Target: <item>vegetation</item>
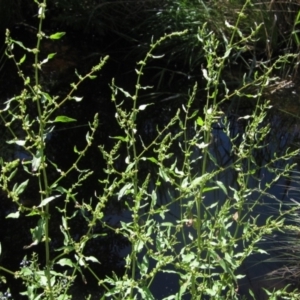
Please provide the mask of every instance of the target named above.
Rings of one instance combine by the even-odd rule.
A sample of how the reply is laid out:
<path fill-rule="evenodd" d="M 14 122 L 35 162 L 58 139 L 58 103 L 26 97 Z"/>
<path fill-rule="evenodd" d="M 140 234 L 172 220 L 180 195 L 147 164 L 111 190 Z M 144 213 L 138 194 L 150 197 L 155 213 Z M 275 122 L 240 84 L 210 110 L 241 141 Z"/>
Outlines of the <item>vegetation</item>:
<path fill-rule="evenodd" d="M 29 299 L 76 299 L 78 278 L 85 284 L 96 281 L 97 285 L 86 297 L 90 299 L 205 299 L 247 299 L 246 292 L 255 299 L 254 291 L 243 290 L 242 283 L 247 274 L 242 271 L 250 256 L 268 254 L 261 244 L 265 236 L 288 229 L 295 229 L 284 221 L 297 212 L 297 205 L 286 208 L 271 190 L 280 178 L 288 178 L 295 169 L 299 149 L 283 147 L 276 152 L 270 150 L 272 134 L 269 118 L 272 104 L 266 97 L 269 87 L 279 84 L 278 70 L 287 70 L 299 57 L 291 52 L 275 57 L 271 48 L 260 48 L 256 43 L 263 43 L 262 33 L 271 34 L 268 22 L 257 24 L 253 20 L 269 20 L 249 1 L 232 1 L 229 6 L 215 2 L 211 8 L 202 1 L 164 1 L 163 9 L 157 9 L 156 2 L 149 2 L 146 11 L 158 10 L 139 27 L 134 27 L 136 34 L 146 32 L 139 41 L 151 40 L 144 57 L 140 57 L 135 66 L 135 82 L 127 87 L 119 86 L 118 77 L 110 82 L 110 88 L 114 119 L 108 122 L 117 124 L 117 130 L 109 132 L 109 143 L 98 143 L 97 136 L 101 132 L 102 120 L 95 111 L 83 138 L 77 135 L 67 156 L 75 160 L 64 162 L 51 152 L 53 148 L 63 151 L 64 144 L 56 144 L 55 131 L 77 120 L 69 107 L 82 108 L 87 104 L 81 95 L 81 86 L 92 83 L 111 61 L 106 55 L 84 75 L 75 70 L 77 80 L 71 83 L 68 92 L 65 86 L 56 95 L 54 86 L 43 72 L 55 57 L 57 53 L 42 51 L 42 44 L 50 40 L 58 42 L 66 33 L 60 32 L 46 34 L 43 29 L 48 3 L 44 0 L 38 3 L 38 26 L 36 46 L 30 47 L 6 31 L 6 54 L 15 65 L 23 86 L 16 95 L 5 102 L 0 114 L 3 127 L 7 128 L 7 153 L 2 153 L 0 183 L 1 190 L 12 204 L 6 218 L 18 223 L 24 218 L 29 220 L 32 241 L 23 247 L 27 255 L 12 268 L 6 267 L 7 244 L 1 241 L 0 254 L 0 272 L 2 283 L 9 283 L 6 290 L 2 289 L 2 299 L 20 297 L 9 285 L 15 280 L 22 281 L 21 295 Z M 180 101 L 165 105 L 168 100 L 155 101 L 157 86 L 172 87 L 176 82 L 176 75 L 166 85 L 167 66 L 178 62 L 192 72 L 186 89 L 183 83 L 177 90 Z M 109 258 L 97 249 L 108 241 L 109 236 L 119 240 L 125 253 L 119 267 L 109 273 L 100 270 Z M 299 299 L 300 293 L 289 285 L 281 289 L 267 291 L 269 298 Z M 174 279 L 174 288 L 163 295 L 152 289 L 159 277 L 166 275 Z M 85 6 L 78 1 L 73 1 L 74 9 L 89 10 L 89 25 L 96 21 L 102 6 Z M 227 75 L 236 61 L 243 61 L 249 68 L 238 80 Z M 275 199 L 279 204 L 276 212 L 265 218 L 258 211 L 269 199 Z M 298 46 L 297 29 L 299 18 L 297 14 L 288 43 Z M 254 62 L 259 49 L 266 55 L 259 65 L 249 65 L 248 54 Z M 246 98 L 251 109 L 244 113 L 237 109 Z M 161 121 L 156 124 L 149 119 L 159 110 Z M 170 21 L 167 34 L 160 28 L 165 20 Z M 112 208 L 120 215 L 117 222 L 113 221 Z M 226 13 L 221 16 L 214 7 L 219 5 Z M 154 35 L 150 33 L 151 24 L 157 24 Z M 14 240 L 19 238 L 17 229 L 13 234 Z M 33 65 L 28 72 L 27 60 Z M 92 156 L 92 166 L 86 162 Z M 179 70 L 170 72 L 181 76 Z M 64 0 L 56 5 L 67 5 Z M 237 9 L 236 17 L 230 12 Z"/>

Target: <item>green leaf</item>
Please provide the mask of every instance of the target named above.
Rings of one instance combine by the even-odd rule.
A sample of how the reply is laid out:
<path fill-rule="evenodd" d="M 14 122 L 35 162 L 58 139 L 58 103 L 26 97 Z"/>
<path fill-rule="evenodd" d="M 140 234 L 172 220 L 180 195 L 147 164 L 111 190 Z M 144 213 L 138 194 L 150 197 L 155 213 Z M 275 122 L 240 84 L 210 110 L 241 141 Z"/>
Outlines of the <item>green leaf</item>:
<path fill-rule="evenodd" d="M 227 195 L 228 195 L 227 189 L 224 184 L 220 181 L 216 181 L 217 185 L 222 189 L 226 196 Z"/>
<path fill-rule="evenodd" d="M 148 160 L 154 163 L 158 163 L 157 159 L 153 157 L 149 157 L 151 158 L 147 158 Z"/>
<path fill-rule="evenodd" d="M 151 202 L 151 206 L 154 207 L 156 205 L 157 201 L 157 195 L 155 191 L 153 189 L 151 196 L 152 201 Z"/>
<path fill-rule="evenodd" d="M 142 276 L 147 275 L 149 265 L 149 261 L 147 255 L 144 255 L 142 259 L 142 261 L 140 265 L 140 271 Z"/>
<path fill-rule="evenodd" d="M 24 146 L 26 141 L 24 140 L 10 140 L 12 141 L 7 141 L 8 144 L 16 144 L 20 146 Z"/>
<path fill-rule="evenodd" d="M 170 182 L 170 179 L 166 172 L 162 169 L 160 167 L 159 172 L 159 174 L 163 179 L 165 182 Z"/>
<path fill-rule="evenodd" d="M 116 139 L 120 140 L 124 142 L 128 142 L 129 140 L 128 136 L 124 137 L 120 136 L 114 136 L 116 137 L 111 137 L 109 138 Z"/>
<path fill-rule="evenodd" d="M 204 187 L 203 189 L 203 193 L 218 189 L 220 188 L 218 187 Z"/>
<path fill-rule="evenodd" d="M 20 195 L 25 189 L 29 181 L 29 179 L 27 179 L 27 180 L 23 182 L 18 186 L 16 188 L 14 192 L 18 195 Z"/>
<path fill-rule="evenodd" d="M 52 98 L 48 93 L 44 92 L 43 91 L 42 95 L 44 99 L 42 100 L 46 100 L 45 99 L 49 101 L 50 102 L 52 102 Z"/>
<path fill-rule="evenodd" d="M 48 204 L 48 203 L 61 196 L 62 195 L 57 195 L 53 196 L 46 198 L 45 199 L 41 201 L 40 205 L 37 207 L 42 207 Z"/>
<path fill-rule="evenodd" d="M 8 178 L 8 181 L 11 181 L 13 177 L 14 177 L 18 170 L 17 168 L 15 169 L 11 172 L 11 173 Z"/>
<path fill-rule="evenodd" d="M 206 182 L 205 178 L 207 177 L 206 174 L 203 175 L 194 179 L 191 183 L 190 187 L 193 188 L 199 185 L 201 185 Z"/>
<path fill-rule="evenodd" d="M 192 252 L 186 254 L 182 254 L 182 261 L 185 262 L 190 263 L 191 261 L 195 259 L 195 254 Z"/>
<path fill-rule="evenodd" d="M 132 95 L 131 97 L 130 93 L 119 87 L 116 88 L 121 91 L 124 95 L 124 96 L 128 98 L 132 98 Z"/>
<path fill-rule="evenodd" d="M 200 117 L 198 117 L 196 122 L 197 122 L 198 125 L 202 127 L 204 123 L 202 118 Z"/>
<path fill-rule="evenodd" d="M 48 54 L 47 58 L 50 59 L 51 59 L 57 54 L 55 53 L 51 53 L 49 54 Z"/>
<path fill-rule="evenodd" d="M 38 225 L 35 228 L 31 229 L 30 229 L 32 236 L 33 243 L 30 244 L 30 245 L 22 247 L 25 249 L 28 249 L 32 247 L 37 245 L 41 240 L 43 235 L 44 235 L 45 230 L 44 229 L 44 221 L 45 220 L 41 219 L 38 221 Z"/>
<path fill-rule="evenodd" d="M 63 32 L 57 32 L 57 33 L 50 35 L 50 39 L 55 40 L 59 39 L 65 35 L 67 33 Z"/>
<path fill-rule="evenodd" d="M 32 163 L 32 171 L 35 172 L 37 171 L 41 163 L 42 155 L 43 155 L 43 151 L 39 149 L 34 157 L 33 156 Z"/>
<path fill-rule="evenodd" d="M 129 172 L 135 165 L 135 162 L 131 162 L 133 163 L 130 163 L 127 167 L 125 171 L 125 173 Z"/>
<path fill-rule="evenodd" d="M 74 267 L 74 265 L 72 261 L 70 261 L 72 260 L 67 258 L 63 258 L 59 260 L 56 264 L 58 264 L 62 266 L 68 266 L 72 268 Z"/>
<path fill-rule="evenodd" d="M 24 276 L 31 276 L 33 273 L 31 269 L 27 268 L 22 268 L 22 270 L 20 272 L 21 275 Z"/>
<path fill-rule="evenodd" d="M 18 45 L 22 48 L 26 50 L 28 50 L 24 45 L 22 42 L 13 40 L 14 43 Z"/>
<path fill-rule="evenodd" d="M 100 265 L 100 263 L 97 258 L 96 258 L 93 256 L 89 256 L 84 258 L 88 261 L 91 261 L 97 263 L 99 263 Z"/>
<path fill-rule="evenodd" d="M 25 53 L 21 59 L 20 58 L 19 64 L 21 65 L 26 59 L 26 55 Z"/>
<path fill-rule="evenodd" d="M 120 200 L 123 196 L 127 194 L 127 190 L 128 191 L 132 188 L 133 184 L 131 183 L 127 183 L 120 191 L 118 194 L 118 200 Z"/>
<path fill-rule="evenodd" d="M 55 122 L 65 122 L 63 123 L 69 122 L 73 122 L 78 120 L 65 116 L 57 116 L 54 121 Z"/>
<path fill-rule="evenodd" d="M 6 218 L 19 218 L 20 214 L 20 212 L 18 211 L 14 213 L 10 213 L 7 217 L 6 215 Z M 0 248 L 0 252 L 1 254 L 1 250 Z"/>

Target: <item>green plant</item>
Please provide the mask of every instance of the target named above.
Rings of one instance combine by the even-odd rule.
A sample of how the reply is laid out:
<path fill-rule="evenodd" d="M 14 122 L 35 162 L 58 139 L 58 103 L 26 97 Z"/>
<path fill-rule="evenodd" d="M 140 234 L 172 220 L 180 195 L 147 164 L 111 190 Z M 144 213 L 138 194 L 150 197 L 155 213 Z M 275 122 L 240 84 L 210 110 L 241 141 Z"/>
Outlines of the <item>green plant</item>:
<path fill-rule="evenodd" d="M 80 170 L 78 164 L 91 145 L 98 123 L 97 114 L 90 126 L 90 131 L 86 136 L 86 147 L 80 151 L 74 148 L 78 157 L 65 173 L 59 169 L 56 164 L 46 159 L 45 151 L 46 147 L 46 141 L 54 128 L 54 124 L 76 121 L 69 117 L 56 114 L 67 101 L 81 101 L 80 97 L 74 96 L 74 92 L 83 81 L 95 78 L 94 74 L 102 68 L 108 58 L 107 56 L 87 74 L 83 76 L 77 73 L 78 81 L 71 84 L 71 90 L 64 98 L 60 99 L 45 92 L 40 83 L 40 72 L 44 64 L 54 57 L 56 53 L 51 53 L 41 61 L 39 51 L 42 40 L 47 39 L 58 40 L 65 34 L 61 32 L 46 36 L 42 29 L 42 24 L 45 17 L 46 1 L 38 3 L 38 13 L 39 23 L 36 48 L 32 49 L 26 48 L 23 43 L 12 39 L 8 31 L 6 38 L 8 57 L 14 61 L 19 75 L 23 80 L 24 88 L 19 96 L 14 97 L 6 102 L 6 107 L 1 112 L 1 118 L 4 124 L 10 131 L 12 138 L 8 143 L 22 147 L 26 156 L 32 159 L 22 161 L 18 159 L 11 161 L 1 161 L 2 168 L 1 175 L 1 187 L 10 199 L 18 205 L 18 211 L 7 216 L 16 219 L 22 214 L 29 216 L 40 216 L 37 226 L 31 230 L 33 243 L 24 247 L 28 249 L 43 241 L 45 245 L 45 269 L 40 270 L 35 255 L 31 262 L 31 268 L 25 266 L 14 275 L 23 279 L 27 288 L 22 294 L 31 299 L 35 298 L 41 289 L 40 297 L 52 299 L 59 296 L 59 299 L 64 299 L 68 287 L 74 275 L 69 276 L 58 273 L 52 270 L 54 264 L 68 265 L 68 261 L 62 258 L 64 254 L 63 250 L 53 258 L 50 258 L 50 248 L 49 225 L 50 220 L 49 203 L 59 197 L 65 197 L 65 207 L 70 199 L 74 199 L 73 190 L 93 173 L 88 170 Z M 30 181 L 36 181 L 39 188 L 40 204 L 36 207 L 28 208 L 23 205 L 20 196 Z M 25 76 L 21 68 L 28 55 L 33 55 L 34 65 L 34 77 Z M 78 172 L 78 180 L 68 189 L 63 188 L 59 183 L 72 171 Z M 9 184 L 21 164 L 28 177 L 28 179 L 19 184 L 15 183 L 13 187 Z M 18 62 L 13 53 L 14 45 L 22 48 L 27 52 Z M 49 164 L 56 169 L 59 175 L 50 183 L 49 172 Z M 81 272 L 79 262 L 83 247 L 77 250 L 77 263 L 73 264 L 75 270 Z M 32 105 L 35 105 L 36 117 L 31 120 Z M 59 283 L 62 277 L 68 282 L 62 287 Z M 96 260 L 92 256 L 85 259 Z M 17 123 L 18 129 L 14 130 Z M 65 233 L 62 226 L 61 231 Z"/>
<path fill-rule="evenodd" d="M 78 83 L 72 83 L 70 92 L 62 99 L 48 94 L 40 84 L 40 70 L 55 54 L 50 54 L 42 61 L 39 56 L 40 44 L 44 38 L 59 39 L 64 33 L 59 32 L 48 37 L 41 31 L 46 8 L 46 0 L 39 3 L 38 15 L 40 19 L 36 47 L 30 50 L 7 33 L 7 54 L 14 62 L 25 85 L 20 94 L 8 100 L 0 115 L 4 124 L 11 130 L 12 139 L 7 142 L 22 147 L 29 158 L 24 160 L 1 161 L 0 187 L 19 208 L 6 217 L 18 219 L 23 214 L 29 217 L 38 217 L 37 225 L 31 229 L 33 242 L 24 248 L 32 248 L 40 243 L 44 243 L 44 264 L 40 265 L 38 256 L 34 251 L 31 258 L 24 257 L 24 262 L 17 271 L 9 270 L 0 265 L 0 270 L 21 279 L 26 289 L 21 294 L 30 299 L 71 299 L 71 287 L 79 274 L 84 282 L 87 272 L 95 278 L 102 291 L 101 299 L 155 299 L 151 286 L 159 273 L 175 274 L 180 282 L 178 290 L 164 299 L 180 299 L 187 295 L 194 299 L 214 298 L 219 299 L 238 299 L 239 282 L 245 275 L 239 270 L 246 259 L 254 253 L 266 253 L 258 244 L 265 235 L 284 228 L 284 216 L 290 212 L 279 209 L 278 214 L 262 220 L 254 209 L 261 204 L 264 197 L 273 197 L 268 190 L 282 176 L 287 176 L 295 165 L 292 160 L 300 152 L 287 149 L 280 156 L 272 155 L 267 163 L 261 164 L 256 160 L 256 153 L 265 148 L 270 129 L 266 116 L 271 104 L 262 97 L 264 88 L 277 79 L 271 74 L 294 55 L 280 57 L 270 66 L 264 65 L 262 73 L 255 72 L 251 78 L 244 77 L 240 88 L 230 91 L 221 76 L 232 51 L 240 51 L 255 39 L 259 26 L 246 35 L 239 30 L 240 20 L 249 2 L 245 3 L 234 25 L 227 22 L 226 26 L 231 35 L 229 39 L 225 39 L 225 51 L 220 55 L 222 49 L 216 35 L 208 29 L 206 24 L 200 27 L 197 35 L 198 41 L 202 48 L 206 62 L 202 67 L 202 74 L 206 82 L 206 101 L 202 111 L 193 109 L 193 105 L 198 86 L 196 82 L 188 97 L 188 101 L 162 126 L 151 126 L 155 137 L 146 141 L 147 132 L 143 131 L 143 119 L 154 103 L 139 103 L 139 95 L 142 90 L 152 88 L 143 83 L 145 68 L 150 60 L 160 59 L 159 46 L 170 39 L 178 39 L 185 35 L 187 31 L 170 33 L 151 43 L 150 48 L 144 59 L 137 63 L 135 91 L 131 94 L 112 81 L 111 87 L 116 119 L 121 133 L 111 138 L 116 141 L 111 149 L 99 144 L 99 150 L 106 164 L 99 182 L 101 193 L 95 193 L 94 199 L 77 200 L 76 191 L 93 174 L 93 170 L 86 169 L 79 164 L 91 146 L 98 126 L 98 119 L 96 115 L 86 136 L 86 146 L 82 149 L 73 148 L 78 158 L 65 172 L 46 155 L 47 141 L 56 123 L 76 121 L 71 117 L 59 114 L 60 109 L 69 101 L 81 101 L 74 94 L 80 84 L 87 79 L 94 79 L 107 60 L 107 56 L 85 76 L 78 74 Z M 129 254 L 124 258 L 125 274 L 114 274 L 101 278 L 94 263 L 101 264 L 101 259 L 87 254 L 89 242 L 96 239 L 101 239 L 104 233 L 96 230 L 99 225 L 104 229 L 126 238 L 130 243 Z M 238 121 L 244 124 L 244 131 L 232 135 L 233 124 L 221 108 L 235 97 L 248 98 L 256 105 L 251 113 L 239 116 Z M 114 226 L 105 220 L 105 209 L 113 199 L 123 202 L 130 216 L 129 222 L 121 221 L 119 226 Z M 49 230 L 51 219 L 50 208 L 56 201 L 60 203 L 56 207 L 62 222 L 56 225 L 64 239 L 52 252 Z M 27 207 L 22 204 L 21 197 L 29 182 L 36 181 L 39 188 L 40 203 L 36 206 Z M 222 129 L 231 161 L 225 163 L 214 150 L 214 127 Z M 34 79 L 24 75 L 21 68 L 26 59 L 26 54 L 20 59 L 15 58 L 13 51 L 15 44 L 34 56 Z M 72 233 L 72 222 L 80 217 L 84 220 L 86 232 L 76 239 Z M 291 299 L 298 293 L 283 290 L 270 292 L 270 298 L 280 294 Z M 269 182 L 262 183 L 258 175 L 263 169 L 272 174 Z M 78 179 L 67 186 L 64 180 L 72 173 L 78 174 Z M 167 190 L 167 202 L 163 203 L 157 198 L 162 188 Z M 26 174 L 26 180 L 20 182 L 14 178 L 21 170 Z M 233 181 L 227 185 L 219 179 L 231 173 Z M 168 218 L 177 206 L 180 210 L 176 218 Z M 276 166 L 283 161 L 288 162 L 283 170 Z M 35 115 L 28 109 L 35 105 Z M 120 161 L 125 161 L 125 168 L 120 167 Z"/>

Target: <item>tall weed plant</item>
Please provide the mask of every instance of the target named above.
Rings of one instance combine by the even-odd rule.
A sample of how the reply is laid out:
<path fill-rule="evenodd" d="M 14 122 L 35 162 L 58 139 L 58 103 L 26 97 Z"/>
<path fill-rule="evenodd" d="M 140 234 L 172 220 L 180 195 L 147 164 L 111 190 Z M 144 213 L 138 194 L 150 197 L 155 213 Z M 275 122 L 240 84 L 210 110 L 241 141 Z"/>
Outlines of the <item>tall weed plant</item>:
<path fill-rule="evenodd" d="M 278 158 L 275 153 L 271 160 L 262 166 L 255 161 L 255 152 L 267 146 L 265 142 L 271 130 L 266 118 L 271 103 L 262 97 L 264 88 L 277 78 L 272 77 L 273 71 L 290 59 L 293 55 L 280 56 L 271 66 L 265 66 L 262 72 L 253 74 L 252 78 L 243 78 L 240 89 L 230 91 L 220 76 L 232 52 L 243 49 L 247 43 L 255 39 L 259 26 L 255 27 L 250 34 L 244 35 L 239 28 L 240 19 L 243 15 L 242 9 L 235 24 L 225 23 L 232 37 L 224 40 L 227 49 L 219 56 L 219 41 L 204 23 L 196 36 L 206 56 L 200 71 L 206 83 L 206 102 L 201 110 L 194 110 L 193 105 L 198 87 L 196 81 L 187 101 L 163 127 L 153 125 L 151 130 L 155 132 L 155 138 L 146 142 L 137 125 L 138 120 L 145 117 L 148 109 L 155 103 L 139 103 L 139 93 L 145 89 L 152 89 L 143 80 L 145 66 L 151 60 L 160 59 L 159 46 L 169 39 L 180 39 L 187 31 L 170 33 L 152 42 L 146 57 L 137 63 L 135 91 L 132 95 L 120 87 L 113 80 L 111 84 L 112 100 L 115 106 L 115 117 L 122 134 L 111 137 L 116 141 L 110 150 L 106 145 L 98 145 L 99 153 L 107 163 L 98 182 L 101 194 L 95 193 L 96 204 L 89 199 L 80 200 L 76 198 L 76 191 L 93 174 L 93 170 L 79 168 L 80 161 L 92 145 L 99 123 L 97 113 L 91 122 L 86 137 L 86 146 L 81 149 L 74 148 L 77 158 L 65 172 L 47 156 L 47 144 L 57 123 L 75 121 L 68 116 L 57 114 L 67 102 L 83 100 L 75 94 L 78 87 L 83 81 L 93 79 L 107 61 L 106 56 L 86 75 L 77 74 L 78 81 L 71 84 L 70 92 L 64 97 L 58 97 L 45 91 L 40 81 L 41 68 L 56 54 L 50 52 L 47 57 L 40 57 L 39 50 L 44 39 L 60 39 L 65 33 L 59 32 L 48 36 L 41 30 L 46 10 L 46 0 L 37 3 L 39 23 L 36 48 L 29 49 L 20 41 L 14 40 L 7 31 L 7 54 L 15 63 L 24 86 L 21 92 L 7 101 L 0 114 L 3 124 L 10 130 L 11 138 L 7 143 L 15 145 L 26 153 L 26 159 L 1 160 L 0 187 L 18 208 L 6 217 L 18 220 L 22 215 L 38 218 L 36 226 L 31 229 L 32 241 L 25 249 L 33 248 L 40 244 L 44 244 L 44 256 L 42 260 L 36 253 L 25 259 L 18 270 L 9 270 L 0 265 L 1 280 L 10 275 L 22 280 L 24 288 L 21 294 L 29 299 L 72 299 L 71 289 L 76 277 L 81 277 L 84 282 L 88 273 L 96 279 L 102 292 L 99 299 L 154 299 L 152 285 L 156 277 L 162 273 L 175 275 L 178 279 L 178 288 L 163 299 L 239 299 L 239 281 L 245 276 L 240 268 L 248 257 L 255 253 L 266 253 L 258 245 L 265 235 L 284 228 L 284 216 L 290 212 L 278 209 L 278 214 L 271 215 L 262 223 L 255 211 L 256 205 L 261 205 L 263 197 L 269 196 L 269 187 L 294 168 L 293 159 L 300 151 L 288 150 Z M 100 239 L 103 234 L 95 230 L 98 225 L 125 238 L 131 243 L 124 260 L 125 271 L 123 275 L 112 274 L 103 278 L 98 275 L 101 268 L 101 258 L 88 255 L 88 242 L 93 239 Z M 246 98 L 255 103 L 255 108 L 251 114 L 239 116 L 239 121 L 244 124 L 244 130 L 232 135 L 232 123 L 221 107 L 236 97 Z M 229 164 L 222 164 L 212 152 L 213 130 L 216 126 L 222 130 L 229 146 L 232 159 Z M 121 221 L 119 226 L 112 226 L 105 218 L 105 211 L 112 198 L 124 202 L 130 218 L 126 221 Z M 57 201 L 61 204 L 57 209 L 61 217 L 61 223 L 55 225 L 60 231 L 64 241 L 54 249 L 49 231 L 51 221 L 50 206 L 56 207 Z M 25 207 L 21 200 L 21 196 L 31 181 L 38 182 L 40 202 L 37 206 Z M 86 233 L 76 239 L 72 233 L 71 222 L 81 216 L 87 226 Z M 268 292 L 271 300 L 283 295 L 287 299 L 298 299 L 300 292 L 284 290 Z M 30 54 L 34 57 L 34 77 L 24 76 L 22 65 Z M 236 182 L 230 187 L 218 179 L 229 171 L 235 174 Z M 273 174 L 269 182 L 263 182 L 255 176 L 263 167 Z M 180 207 L 180 214 L 172 223 L 167 219 L 174 206 Z M 69 186 L 64 185 L 64 179 L 75 171 L 79 178 Z M 162 188 L 167 189 L 167 202 L 161 203 L 157 197 Z M 22 47 L 25 56 L 17 60 L 14 54 L 14 47 Z M 15 179 L 20 171 L 28 177 L 23 183 Z M 208 200 L 209 195 L 216 189 L 221 197 Z M 276 168 L 277 162 L 287 161 L 284 169 Z M 123 170 L 117 162 L 121 159 L 127 164 Z M 154 171 L 146 173 L 141 171 L 145 165 Z M 57 178 L 50 177 L 51 168 L 56 170 Z M 174 156 L 174 148 L 180 149 L 180 157 Z M 257 184 L 254 189 L 249 182 L 254 180 Z M 37 112 L 32 116 L 32 106 Z"/>

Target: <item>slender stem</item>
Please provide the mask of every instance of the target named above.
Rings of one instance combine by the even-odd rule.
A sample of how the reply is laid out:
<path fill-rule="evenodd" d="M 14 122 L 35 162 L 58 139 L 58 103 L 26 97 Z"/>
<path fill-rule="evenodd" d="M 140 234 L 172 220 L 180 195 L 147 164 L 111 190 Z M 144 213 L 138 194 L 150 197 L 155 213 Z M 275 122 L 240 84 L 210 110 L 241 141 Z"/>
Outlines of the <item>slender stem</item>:
<path fill-rule="evenodd" d="M 46 0 L 43 0 L 43 2 L 39 4 L 39 18 L 40 18 L 38 30 L 37 39 L 36 51 L 34 57 L 35 63 L 34 67 L 35 73 L 35 94 L 38 114 L 39 122 L 39 135 L 40 143 L 38 146 L 37 154 L 41 156 L 42 162 L 41 160 L 42 178 L 41 191 L 44 191 L 41 196 L 41 199 L 49 197 L 49 189 L 46 168 L 44 159 L 44 151 L 46 146 L 44 141 L 45 125 L 45 121 L 43 118 L 42 108 L 41 107 L 40 96 L 38 92 L 36 92 L 40 90 L 39 83 L 39 52 L 43 35 L 42 30 L 42 26 L 45 12 L 46 8 Z M 45 213 L 43 217 L 45 220 L 45 226 L 44 230 L 45 238 L 45 246 L 46 264 L 46 268 L 45 273 L 47 278 L 47 282 L 51 300 L 54 299 L 52 290 L 50 269 L 51 271 L 50 250 L 49 225 L 49 204 L 47 204 L 45 208 Z"/>

